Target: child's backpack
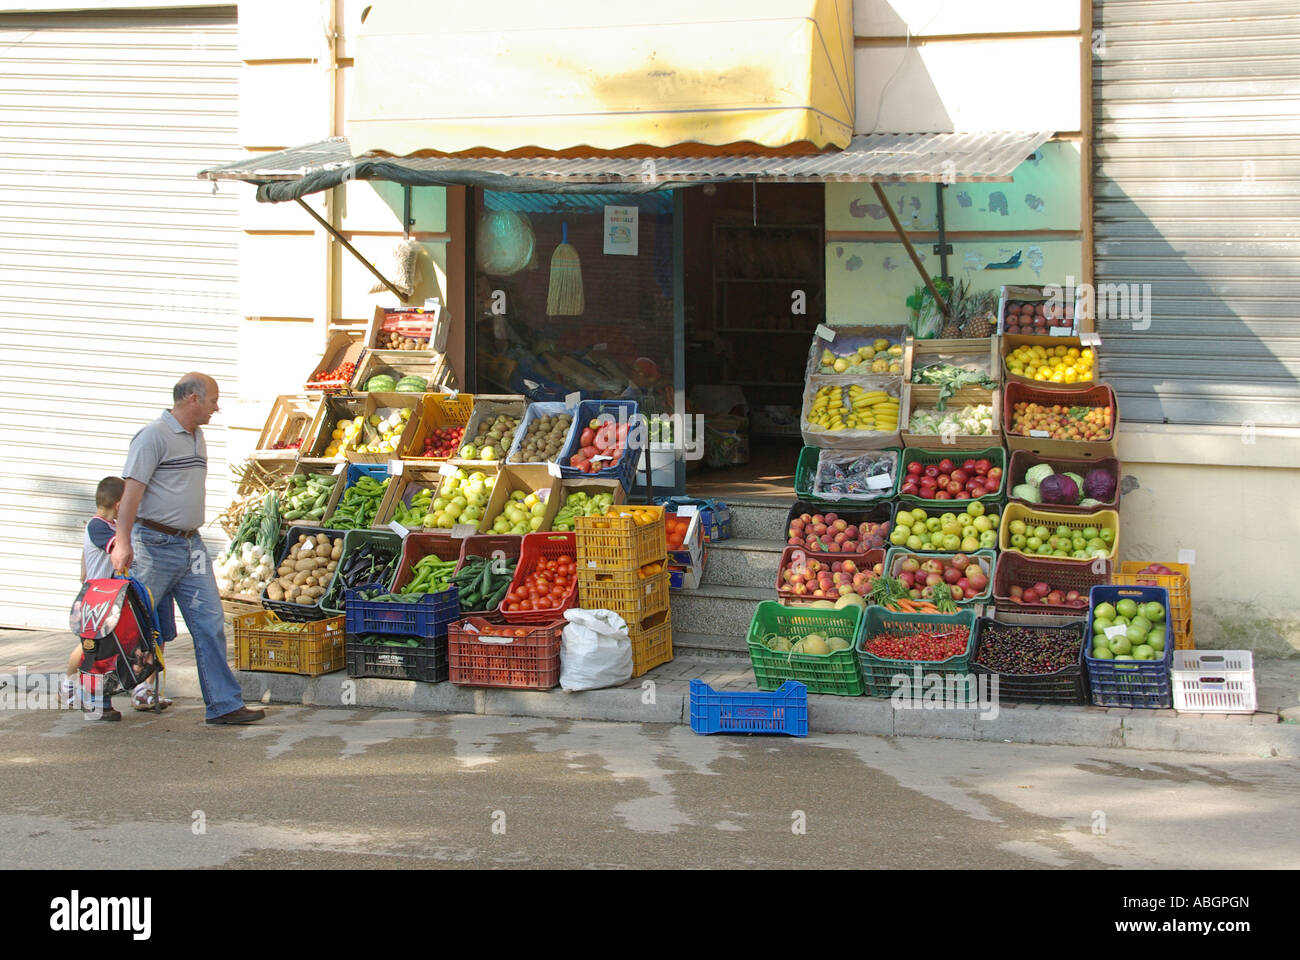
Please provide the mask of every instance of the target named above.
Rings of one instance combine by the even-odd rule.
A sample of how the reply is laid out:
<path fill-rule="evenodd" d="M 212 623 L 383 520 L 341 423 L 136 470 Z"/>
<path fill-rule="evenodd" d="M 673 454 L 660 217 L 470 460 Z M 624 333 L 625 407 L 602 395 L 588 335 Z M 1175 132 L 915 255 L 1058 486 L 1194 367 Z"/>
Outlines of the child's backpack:
<path fill-rule="evenodd" d="M 83 663 L 92 665 L 82 671 L 89 691 L 101 697 L 132 690 L 152 676 L 157 681 L 162 669 L 162 653 L 157 643 L 160 629 L 149 591 L 141 582 L 132 578 L 107 578 L 86 581 L 70 612 L 70 627 L 82 639 Z"/>

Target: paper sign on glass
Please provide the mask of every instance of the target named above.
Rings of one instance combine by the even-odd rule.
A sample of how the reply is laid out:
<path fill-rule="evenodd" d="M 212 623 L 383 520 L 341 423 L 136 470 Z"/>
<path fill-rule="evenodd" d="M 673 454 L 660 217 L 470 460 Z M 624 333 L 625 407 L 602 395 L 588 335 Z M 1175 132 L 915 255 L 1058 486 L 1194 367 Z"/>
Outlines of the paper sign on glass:
<path fill-rule="evenodd" d="M 638 252 L 639 218 L 639 208 L 634 206 L 610 206 L 606 205 L 604 211 L 603 253 L 607 255 L 625 255 L 636 256 Z"/>
<path fill-rule="evenodd" d="M 836 337 L 836 332 L 830 327 L 823 324 L 818 324 L 815 331 L 816 336 L 828 342 L 833 342 Z"/>

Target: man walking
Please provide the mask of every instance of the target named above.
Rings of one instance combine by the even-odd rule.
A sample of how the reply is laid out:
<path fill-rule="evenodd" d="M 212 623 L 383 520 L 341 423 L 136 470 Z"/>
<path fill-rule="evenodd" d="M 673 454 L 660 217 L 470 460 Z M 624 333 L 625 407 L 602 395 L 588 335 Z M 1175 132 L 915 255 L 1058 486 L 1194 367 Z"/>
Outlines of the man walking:
<path fill-rule="evenodd" d="M 115 540 L 110 553 L 114 570 L 123 574 L 127 569 L 149 588 L 158 607 L 162 641 L 171 641 L 176 635 L 172 598 L 180 608 L 194 641 L 197 666 L 209 724 L 242 724 L 262 720 L 265 710 L 248 710 L 242 702 L 242 691 L 227 662 L 224 617 L 212 567 L 197 530 L 204 522 L 207 447 L 200 428 L 218 411 L 219 388 L 215 380 L 201 373 L 186 373 L 173 388 L 174 407 L 139 431 L 131 441 L 123 477 L 126 486 L 119 507 Z"/>

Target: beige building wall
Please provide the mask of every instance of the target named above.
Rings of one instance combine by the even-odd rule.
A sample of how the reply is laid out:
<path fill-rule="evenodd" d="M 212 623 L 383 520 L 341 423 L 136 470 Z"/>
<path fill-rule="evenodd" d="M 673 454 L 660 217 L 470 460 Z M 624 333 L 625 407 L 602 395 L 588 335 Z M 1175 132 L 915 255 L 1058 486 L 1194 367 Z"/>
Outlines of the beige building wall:
<path fill-rule="evenodd" d="M 297 392 L 319 360 L 330 333 L 341 329 L 359 335 L 377 305 L 398 306 L 392 293 L 370 294 L 376 279 L 296 203 L 258 204 L 252 186 L 224 183 L 218 188 L 239 193 L 242 235 L 240 246 L 240 403 L 225 412 L 230 426 L 231 461 L 236 463 L 252 450 L 276 395 Z M 359 30 L 364 3 L 359 0 L 245 0 L 239 4 L 240 98 L 240 145 L 248 154 L 273 151 L 343 135 L 352 71 L 349 43 Z M 354 183 L 303 199 L 385 275 L 392 275 L 392 249 L 402 238 L 402 190 L 394 184 Z M 422 243 L 421 284 L 411 301 L 418 304 L 433 296 L 446 300 L 447 206 L 445 189 L 429 187 L 412 190 L 412 235 Z"/>

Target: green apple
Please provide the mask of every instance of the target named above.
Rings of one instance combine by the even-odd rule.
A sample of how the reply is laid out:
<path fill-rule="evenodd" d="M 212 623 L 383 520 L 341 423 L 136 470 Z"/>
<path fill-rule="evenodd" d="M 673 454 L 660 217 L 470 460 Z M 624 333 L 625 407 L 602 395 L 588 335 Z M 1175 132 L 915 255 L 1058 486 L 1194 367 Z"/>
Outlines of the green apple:
<path fill-rule="evenodd" d="M 895 518 L 895 522 L 898 527 L 903 527 L 910 528 L 913 522 L 912 515 L 910 511 L 899 511 Z"/>
<path fill-rule="evenodd" d="M 960 525 L 954 520 L 943 522 L 941 527 L 943 534 L 960 534 L 961 530 Z"/>
<path fill-rule="evenodd" d="M 1130 622 L 1130 619 L 1122 614 L 1117 613 L 1113 620 L 1115 625 L 1121 625 L 1128 626 Z"/>
<path fill-rule="evenodd" d="M 924 521 L 918 521 L 912 525 L 911 532 L 919 536 L 927 533 L 928 531 Z"/>
<path fill-rule="evenodd" d="M 1055 532 L 1058 537 L 1070 537 L 1074 534 L 1067 525 L 1061 524 L 1056 528 Z"/>
<path fill-rule="evenodd" d="M 911 512 L 915 521 L 923 522 L 928 518 L 929 514 L 924 509 L 918 508 L 913 508 Z"/>
<path fill-rule="evenodd" d="M 976 551 L 981 547 L 977 536 L 970 536 L 964 538 L 961 542 L 961 550 L 968 553 Z"/>
<path fill-rule="evenodd" d="M 967 507 L 966 512 L 971 515 L 977 518 L 983 517 L 985 513 L 985 507 L 981 502 L 975 501 Z"/>
<path fill-rule="evenodd" d="M 1094 647 L 1091 654 L 1094 659 L 1114 659 L 1115 656 L 1109 648 L 1104 646 Z"/>
<path fill-rule="evenodd" d="M 976 537 L 979 531 L 977 529 L 973 524 L 966 524 L 962 526 L 961 533 L 962 537 L 965 538 Z"/>
<path fill-rule="evenodd" d="M 1119 600 L 1116 604 L 1116 608 L 1119 614 L 1131 620 L 1137 613 L 1137 604 L 1134 600 L 1127 598 Z"/>
<path fill-rule="evenodd" d="M 1142 605 L 1142 614 L 1149 622 L 1154 623 L 1164 620 L 1166 615 L 1164 606 L 1158 602 L 1150 601 Z"/>
<path fill-rule="evenodd" d="M 1088 540 L 1085 546 L 1089 551 L 1100 549 L 1108 553 L 1107 545 L 1099 538 L 1095 537 Z"/>
<path fill-rule="evenodd" d="M 961 541 L 958 535 L 954 534 L 947 534 L 943 536 L 941 544 L 942 548 L 946 551 L 952 552 L 956 552 L 960 546 Z"/>
<path fill-rule="evenodd" d="M 1084 527 L 1082 534 L 1085 540 L 1096 538 L 1099 534 L 1098 528 L 1092 526 Z"/>
<path fill-rule="evenodd" d="M 907 537 L 905 544 L 908 549 L 915 550 L 923 549 L 924 543 L 919 535 L 913 534 Z"/>
<path fill-rule="evenodd" d="M 1027 538 L 1022 534 L 1013 534 L 1010 539 L 1011 544 L 1014 549 L 1023 550 L 1027 544 Z"/>
<path fill-rule="evenodd" d="M 906 544 L 909 538 L 909 533 L 907 528 L 900 526 L 890 532 L 890 543 L 896 546 L 902 546 Z"/>
<path fill-rule="evenodd" d="M 1131 626 L 1137 627 L 1146 632 L 1151 632 L 1152 624 L 1139 610 L 1138 614 L 1130 619 Z"/>
<path fill-rule="evenodd" d="M 1113 621 L 1117 612 L 1114 606 L 1106 602 L 1104 602 L 1097 605 L 1094 611 L 1094 617 L 1105 619 L 1109 621 Z"/>
<path fill-rule="evenodd" d="M 1163 629 L 1158 633 L 1154 630 L 1148 636 L 1146 643 L 1158 654 L 1163 655 L 1166 644 L 1166 640 Z"/>
<path fill-rule="evenodd" d="M 1135 660 L 1152 660 L 1156 658 L 1154 649 L 1149 645 L 1144 643 L 1139 645 L 1133 649 L 1133 656 Z"/>
<path fill-rule="evenodd" d="M 1053 552 L 1051 548 L 1048 544 L 1044 543 L 1037 548 L 1036 555 L 1046 556 L 1050 556 Z"/>
<path fill-rule="evenodd" d="M 1130 623 L 1127 628 L 1126 635 L 1131 644 L 1135 646 L 1143 644 L 1145 641 L 1149 630 L 1141 627 L 1135 623 Z"/>
<path fill-rule="evenodd" d="M 1129 654 L 1132 649 L 1132 643 L 1126 635 L 1118 634 L 1107 639 L 1107 646 L 1117 657 L 1122 655 Z"/>
<path fill-rule="evenodd" d="M 957 514 L 950 512 L 948 512 L 941 515 L 940 519 L 945 524 L 954 523 L 955 525 L 958 521 Z"/>
<path fill-rule="evenodd" d="M 992 530 L 993 526 L 990 519 L 982 515 L 975 518 L 973 525 L 977 531 L 981 533 Z"/>
<path fill-rule="evenodd" d="M 1017 535 L 1022 535 L 1026 534 L 1026 525 L 1023 521 L 1017 520 L 1009 522 L 1009 528 L 1011 533 Z"/>
<path fill-rule="evenodd" d="M 992 549 L 996 547 L 998 540 L 998 535 L 996 531 L 992 530 L 982 531 L 979 535 L 979 541 L 982 549 Z"/>
<path fill-rule="evenodd" d="M 931 517 L 926 520 L 925 525 L 927 532 L 935 532 L 941 530 L 942 524 L 939 518 L 935 517 Z"/>
<path fill-rule="evenodd" d="M 1095 617 L 1093 624 L 1093 631 L 1095 635 L 1099 635 L 1104 634 L 1106 628 L 1110 627 L 1112 623 L 1111 619 L 1100 617 Z"/>
<path fill-rule="evenodd" d="M 1057 550 L 1051 551 L 1051 555 L 1055 557 L 1059 557 L 1064 558 L 1068 557 L 1067 552 L 1063 549 L 1058 548 Z"/>
<path fill-rule="evenodd" d="M 1130 655 L 1119 655 L 1117 654 L 1114 659 L 1118 661 L 1132 661 L 1134 658 Z"/>
<path fill-rule="evenodd" d="M 1115 534 L 1115 532 L 1112 528 L 1104 527 L 1099 531 L 1099 536 L 1102 541 L 1108 545 L 1113 543 Z"/>
<path fill-rule="evenodd" d="M 1042 539 L 1035 535 L 1027 538 L 1026 543 L 1026 547 L 1031 551 L 1037 551 L 1043 544 Z"/>
<path fill-rule="evenodd" d="M 1034 528 L 1034 536 L 1036 537 L 1041 541 L 1047 541 L 1052 534 L 1046 526 L 1039 525 Z"/>
<path fill-rule="evenodd" d="M 1088 554 L 1083 550 L 1076 550 L 1070 555 L 1072 559 L 1079 560 L 1084 560 L 1088 559 Z"/>

